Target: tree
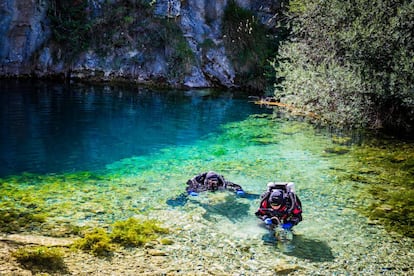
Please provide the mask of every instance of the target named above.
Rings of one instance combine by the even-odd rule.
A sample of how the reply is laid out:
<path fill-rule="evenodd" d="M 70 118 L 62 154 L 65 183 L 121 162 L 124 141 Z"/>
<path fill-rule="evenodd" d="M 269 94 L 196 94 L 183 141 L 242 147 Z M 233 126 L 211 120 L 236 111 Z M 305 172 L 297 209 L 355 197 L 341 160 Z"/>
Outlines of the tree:
<path fill-rule="evenodd" d="M 282 46 L 278 59 L 279 63 L 274 63 L 277 76 L 282 80 L 274 94 L 279 99 L 320 114 L 326 121 L 340 125 L 408 129 L 412 127 L 414 114 L 414 37 L 414 2 L 410 1 L 377 0 L 329 1 L 311 0 L 307 1 L 293 0 L 290 4 L 290 22 L 293 26 L 290 41 Z"/>

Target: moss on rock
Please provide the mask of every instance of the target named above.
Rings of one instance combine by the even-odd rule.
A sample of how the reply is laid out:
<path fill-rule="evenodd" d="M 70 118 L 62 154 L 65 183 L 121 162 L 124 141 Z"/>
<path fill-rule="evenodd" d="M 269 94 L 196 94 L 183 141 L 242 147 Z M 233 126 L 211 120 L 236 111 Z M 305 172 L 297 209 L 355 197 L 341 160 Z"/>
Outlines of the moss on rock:
<path fill-rule="evenodd" d="M 67 268 L 64 262 L 64 256 L 63 251 L 59 248 L 51 248 L 44 246 L 37 246 L 35 247 L 23 247 L 12 253 L 12 256 L 24 267 L 36 272 L 39 271 L 63 271 Z"/>

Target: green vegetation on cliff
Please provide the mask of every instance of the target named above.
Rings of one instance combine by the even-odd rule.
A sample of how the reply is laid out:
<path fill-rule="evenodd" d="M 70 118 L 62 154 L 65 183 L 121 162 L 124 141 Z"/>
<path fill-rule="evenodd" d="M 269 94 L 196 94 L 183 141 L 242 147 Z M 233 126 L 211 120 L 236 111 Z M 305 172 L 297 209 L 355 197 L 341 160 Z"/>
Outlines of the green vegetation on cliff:
<path fill-rule="evenodd" d="M 358 127 L 397 129 L 410 129 L 413 123 L 414 107 L 414 36 L 414 2 L 408 1 L 374 0 L 340 1 L 294 0 L 290 2 L 290 23 L 292 27 L 292 35 L 290 41 L 285 43 L 281 48 L 278 59 L 273 65 L 277 70 L 276 75 L 282 82 L 276 87 L 275 96 L 281 101 L 317 113 L 328 123 Z"/>
<path fill-rule="evenodd" d="M 88 48 L 90 44 L 91 36 L 93 32 L 93 21 L 91 21 L 88 12 L 88 0 L 65 1 L 59 0 L 55 0 L 50 2 L 48 13 L 48 18 L 50 19 L 52 28 L 52 39 L 62 46 L 64 46 L 68 57 L 72 56 Z"/>
<path fill-rule="evenodd" d="M 170 77 L 178 80 L 191 70 L 191 65 L 194 61 L 194 56 L 183 35 L 177 21 L 170 19 L 154 17 L 152 1 L 144 0 L 125 0 L 104 2 L 99 9 L 93 11 L 86 0 L 67 1 L 61 0 L 53 0 L 49 8 L 48 15 L 51 21 L 52 33 L 52 39 L 62 51 L 57 51 L 68 64 L 75 59 L 77 55 L 89 49 L 94 51 L 103 57 L 129 50 L 139 49 L 141 53 L 131 58 L 112 61 L 115 68 L 127 64 L 140 68 L 154 61 L 158 52 L 163 52 L 166 57 L 167 72 Z"/>
<path fill-rule="evenodd" d="M 252 12 L 237 5 L 236 1 L 229 1 L 224 12 L 223 23 L 223 38 L 225 45 L 227 54 L 232 62 L 237 72 L 237 80 L 242 86 L 256 90 L 263 91 L 275 79 L 269 77 L 275 72 L 269 64 L 268 60 L 276 54 L 280 40 L 278 36 L 283 37 L 283 30 L 273 30 L 261 24 L 259 18 Z"/>

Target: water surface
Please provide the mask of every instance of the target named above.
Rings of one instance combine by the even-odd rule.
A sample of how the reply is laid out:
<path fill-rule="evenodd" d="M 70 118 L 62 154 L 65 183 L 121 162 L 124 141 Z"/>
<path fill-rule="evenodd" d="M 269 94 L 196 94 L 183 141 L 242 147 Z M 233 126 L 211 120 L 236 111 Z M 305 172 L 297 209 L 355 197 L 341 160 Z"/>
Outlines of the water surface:
<path fill-rule="evenodd" d="M 372 202 L 374 196 L 367 192 L 367 187 L 389 179 L 405 178 L 412 183 L 408 167 L 413 157 L 412 145 L 406 145 L 403 155 L 391 160 L 394 167 L 384 169 L 375 165 L 376 155 L 367 154 L 361 140 L 356 143 L 348 137 L 316 129 L 304 122 L 290 121 L 271 116 L 268 110 L 253 105 L 245 99 L 237 99 L 230 96 L 216 97 L 199 92 L 164 92 L 87 87 L 72 90 L 58 85 L 54 87 L 35 86 L 35 94 L 28 85 L 22 93 L 2 93 L 2 118 L 16 118 L 15 123 L 2 119 L 2 160 L 8 167 L 2 171 L 3 175 L 11 173 L 18 175 L 2 179 L 2 206 L 18 208 L 32 212 L 47 213 L 47 220 L 40 229 L 43 233 L 57 235 L 64 233 L 72 226 L 107 226 L 116 221 L 133 217 L 157 219 L 172 231 L 173 245 L 163 248 L 168 253 L 164 260 L 171 263 L 171 273 L 178 270 L 185 275 L 194 273 L 224 275 L 273 275 L 289 271 L 293 275 L 409 275 L 414 272 L 413 259 L 413 239 L 398 233 L 387 231 L 383 226 L 367 218 L 360 210 Z M 304 220 L 296 228 L 293 242 L 288 249 L 282 244 L 267 244 L 268 232 L 254 215 L 259 203 L 258 197 L 264 190 L 268 181 L 293 181 L 303 204 Z M 196 174 L 208 170 L 215 170 L 231 181 L 239 184 L 253 196 L 245 198 L 237 197 L 231 193 L 204 193 L 197 197 L 182 197 L 186 180 Z M 385 163 L 386 152 L 378 153 Z M 26 170 L 36 174 L 20 173 Z"/>
<path fill-rule="evenodd" d="M 149 154 L 172 145 L 179 146 L 189 144 L 202 137 L 217 131 L 220 125 L 228 122 L 242 120 L 252 113 L 259 112 L 260 108 L 247 101 L 246 97 L 236 99 L 231 93 L 215 97 L 213 91 L 158 91 L 141 88 L 123 87 L 65 85 L 41 82 L 2 81 L 0 97 L 0 133 L 1 137 L 0 150 L 0 177 L 24 172 L 41 173 L 73 172 L 83 170 L 98 170 L 111 163 L 123 158 Z"/>

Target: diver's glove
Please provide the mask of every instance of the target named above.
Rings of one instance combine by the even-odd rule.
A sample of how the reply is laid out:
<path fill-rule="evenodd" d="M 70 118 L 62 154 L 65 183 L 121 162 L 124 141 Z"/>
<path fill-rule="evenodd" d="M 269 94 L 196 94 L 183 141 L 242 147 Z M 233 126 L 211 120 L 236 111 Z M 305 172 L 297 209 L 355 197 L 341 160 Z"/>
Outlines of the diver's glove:
<path fill-rule="evenodd" d="M 287 222 L 282 224 L 282 228 L 286 230 L 290 230 L 293 226 L 293 223 L 291 222 Z"/>
<path fill-rule="evenodd" d="M 246 193 L 242 190 L 238 190 L 237 189 L 236 194 L 240 196 L 244 196 Z"/>
<path fill-rule="evenodd" d="M 266 218 L 264 221 L 266 225 L 272 225 L 272 223 L 273 223 L 271 218 Z"/>
<path fill-rule="evenodd" d="M 188 193 L 190 194 L 188 195 L 194 196 L 198 196 L 198 193 L 193 191 L 192 191 Z"/>

